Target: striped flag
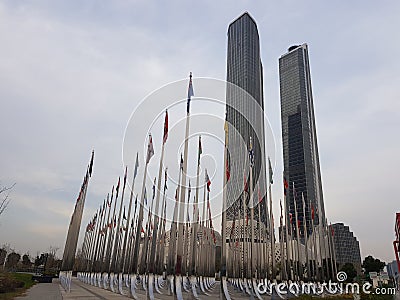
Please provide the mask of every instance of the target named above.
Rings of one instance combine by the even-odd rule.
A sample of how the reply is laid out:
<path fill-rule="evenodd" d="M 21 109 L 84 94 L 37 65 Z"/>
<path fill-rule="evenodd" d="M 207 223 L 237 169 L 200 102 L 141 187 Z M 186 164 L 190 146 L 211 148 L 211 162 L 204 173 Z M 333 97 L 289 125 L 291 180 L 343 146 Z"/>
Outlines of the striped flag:
<path fill-rule="evenodd" d="M 210 192 L 210 188 L 211 182 L 207 172 L 207 168 L 205 171 L 205 181 L 207 185 L 207 189 L 209 193 Z"/>

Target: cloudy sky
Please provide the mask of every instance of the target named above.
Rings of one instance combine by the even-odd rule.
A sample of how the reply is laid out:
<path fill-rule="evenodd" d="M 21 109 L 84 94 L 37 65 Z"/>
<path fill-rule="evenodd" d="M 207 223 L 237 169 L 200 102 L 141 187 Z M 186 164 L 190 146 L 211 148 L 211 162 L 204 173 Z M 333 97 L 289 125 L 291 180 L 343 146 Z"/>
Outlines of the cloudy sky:
<path fill-rule="evenodd" d="M 264 69 L 265 108 L 276 140 L 275 174 L 282 174 L 282 168 L 278 68 L 278 59 L 291 44 L 308 43 L 309 47 L 318 138 L 327 218 L 332 222 L 345 222 L 360 240 L 362 257 L 371 254 L 387 261 L 393 260 L 394 219 L 398 206 L 397 195 L 400 141 L 397 132 L 400 127 L 400 103 L 396 96 L 400 80 L 400 42 L 398 38 L 400 3 L 396 1 L 324 1 L 280 1 L 279 5 L 270 1 L 241 1 L 232 5 L 230 1 L 163 2 L 117 0 L 113 1 L 11 1 L 0 1 L 0 92 L 1 114 L 0 183 L 5 186 L 17 183 L 11 194 L 12 200 L 6 212 L 0 216 L 0 244 L 8 243 L 18 251 L 33 255 L 52 246 L 63 248 L 71 214 L 92 148 L 96 151 L 94 173 L 89 188 L 83 224 L 86 224 L 123 171 L 122 146 L 126 127 L 134 110 L 144 98 L 159 88 L 177 80 L 186 79 L 190 70 L 197 77 L 226 79 L 226 34 L 229 23 L 245 11 L 249 11 L 258 24 Z M 278 175 L 273 191 L 275 200 L 283 196 Z M 143 152 L 144 141 L 137 140 L 137 150 Z M 155 171 L 158 165 L 156 157 L 152 163 Z M 135 152 L 126 163 L 132 164 Z M 141 123 L 131 120 L 139 129 Z M 159 152 L 159 138 L 155 143 Z"/>

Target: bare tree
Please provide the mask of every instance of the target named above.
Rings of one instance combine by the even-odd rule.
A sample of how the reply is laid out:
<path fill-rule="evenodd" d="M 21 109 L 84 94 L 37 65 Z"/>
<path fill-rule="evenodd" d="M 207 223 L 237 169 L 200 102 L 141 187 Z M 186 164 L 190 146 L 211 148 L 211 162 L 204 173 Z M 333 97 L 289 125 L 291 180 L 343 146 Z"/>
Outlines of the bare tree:
<path fill-rule="evenodd" d="M 9 197 L 11 191 L 15 185 L 15 183 L 8 187 L 3 187 L 5 186 L 0 187 L 0 217 L 5 210 L 10 202 L 11 199 Z"/>

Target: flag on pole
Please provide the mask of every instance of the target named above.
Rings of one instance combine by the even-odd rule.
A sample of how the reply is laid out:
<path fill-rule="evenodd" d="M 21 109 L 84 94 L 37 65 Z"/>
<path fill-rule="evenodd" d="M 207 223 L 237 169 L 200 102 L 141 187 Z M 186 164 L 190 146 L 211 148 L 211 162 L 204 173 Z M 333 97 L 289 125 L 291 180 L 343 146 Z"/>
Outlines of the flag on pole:
<path fill-rule="evenodd" d="M 287 190 L 289 187 L 288 180 L 287 182 L 285 175 L 283 180 L 284 188 L 284 193 L 285 197 L 287 194 Z"/>
<path fill-rule="evenodd" d="M 165 115 L 164 128 L 163 143 L 165 144 L 167 140 L 168 136 L 168 112 L 166 109 Z"/>
<path fill-rule="evenodd" d="M 139 165 L 138 156 L 138 151 L 137 153 L 136 160 L 134 170 L 134 176 L 133 174 L 134 178 L 136 178 Z"/>
<path fill-rule="evenodd" d="M 153 201 L 155 197 L 156 181 L 156 178 L 155 176 L 152 188 L 153 193 L 152 197 Z"/>
<path fill-rule="evenodd" d="M 250 163 L 251 167 L 255 166 L 254 165 L 254 153 L 252 141 L 252 138 L 250 137 L 249 155 Z"/>
<path fill-rule="evenodd" d="M 154 154 L 154 149 L 153 145 L 152 138 L 151 134 L 149 134 L 149 142 L 148 146 L 147 153 L 146 163 L 149 163 L 150 160 Z"/>
<path fill-rule="evenodd" d="M 246 174 L 244 174 L 244 191 L 248 193 L 248 184 L 246 176 Z"/>
<path fill-rule="evenodd" d="M 147 207 L 147 195 L 146 186 L 144 189 L 144 200 Z"/>
<path fill-rule="evenodd" d="M 199 141 L 198 156 L 198 165 L 200 165 L 200 157 L 202 153 L 202 147 L 201 140 L 201 136 L 199 136 Z"/>
<path fill-rule="evenodd" d="M 270 158 L 271 157 L 268 157 L 269 169 L 269 176 L 270 184 L 273 184 L 273 172 L 271 163 Z"/>
<path fill-rule="evenodd" d="M 181 159 L 180 163 L 180 167 L 183 171 L 183 165 L 184 161 L 183 160 L 183 156 L 181 152 Z"/>
<path fill-rule="evenodd" d="M 258 185 L 258 197 L 259 203 L 261 203 L 263 198 L 262 197 L 260 192 L 260 188 Z"/>
<path fill-rule="evenodd" d="M 191 97 L 194 96 L 194 92 L 192 82 L 192 74 L 190 71 L 190 76 L 188 90 L 187 108 L 187 114 L 189 114 L 190 110 L 190 105 Z"/>
<path fill-rule="evenodd" d="M 168 180 L 167 172 L 168 168 L 165 168 L 165 183 L 164 186 L 166 191 L 168 189 L 167 184 L 167 178 Z"/>
<path fill-rule="evenodd" d="M 314 216 L 315 212 L 314 211 L 314 207 L 312 203 L 311 206 L 311 216 L 312 220 L 314 220 Z"/>
<path fill-rule="evenodd" d="M 211 182 L 207 172 L 207 168 L 205 171 L 205 181 L 207 185 L 207 189 L 209 193 L 210 192 L 210 188 Z"/>
<path fill-rule="evenodd" d="M 229 153 L 227 153 L 226 162 L 226 181 L 229 181 L 230 177 L 230 168 L 229 157 Z"/>
<path fill-rule="evenodd" d="M 124 186 L 126 184 L 127 176 L 127 166 L 126 166 L 124 178 Z"/>
<path fill-rule="evenodd" d="M 94 154 L 94 149 L 92 152 L 91 160 L 89 166 L 88 173 L 89 171 L 89 175 L 91 178 L 93 168 Z"/>
<path fill-rule="evenodd" d="M 127 220 L 127 218 L 125 212 L 125 207 L 124 205 L 123 215 L 123 219 L 126 220 Z"/>
<path fill-rule="evenodd" d="M 118 197 L 119 190 L 120 184 L 120 177 L 119 177 L 116 189 L 116 200 Z"/>

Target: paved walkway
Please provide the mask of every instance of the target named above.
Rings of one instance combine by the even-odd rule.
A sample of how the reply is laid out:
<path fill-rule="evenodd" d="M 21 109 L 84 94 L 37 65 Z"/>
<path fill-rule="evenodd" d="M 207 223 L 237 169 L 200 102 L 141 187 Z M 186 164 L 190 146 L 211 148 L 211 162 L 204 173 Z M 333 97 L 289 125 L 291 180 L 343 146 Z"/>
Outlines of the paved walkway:
<path fill-rule="evenodd" d="M 24 296 L 21 296 L 14 299 L 18 300 L 39 300 L 37 299 L 44 300 L 61 300 L 62 298 L 60 287 L 61 287 L 58 280 L 53 280 L 53 283 L 39 283 L 35 285 L 28 290 Z"/>
<path fill-rule="evenodd" d="M 68 293 L 62 288 L 59 279 L 53 279 L 53 283 L 39 283 L 35 285 L 26 292 L 26 295 L 14 299 L 19 300 L 52 300 L 75 299 L 98 299 L 105 300 L 112 299 L 110 300 L 121 299 L 133 299 L 128 297 L 117 294 L 107 290 L 80 282 L 77 278 L 72 278 L 71 291 Z M 218 287 L 215 290 L 211 292 L 209 296 L 201 295 L 200 299 L 214 299 L 218 298 Z M 232 300 L 245 299 L 249 299 L 244 295 L 230 290 Z M 155 294 L 155 300 L 163 300 L 172 299 L 172 296 Z M 137 289 L 137 295 L 139 299 L 146 299 L 145 290 Z M 183 292 L 183 299 L 193 299 L 190 293 Z"/>

